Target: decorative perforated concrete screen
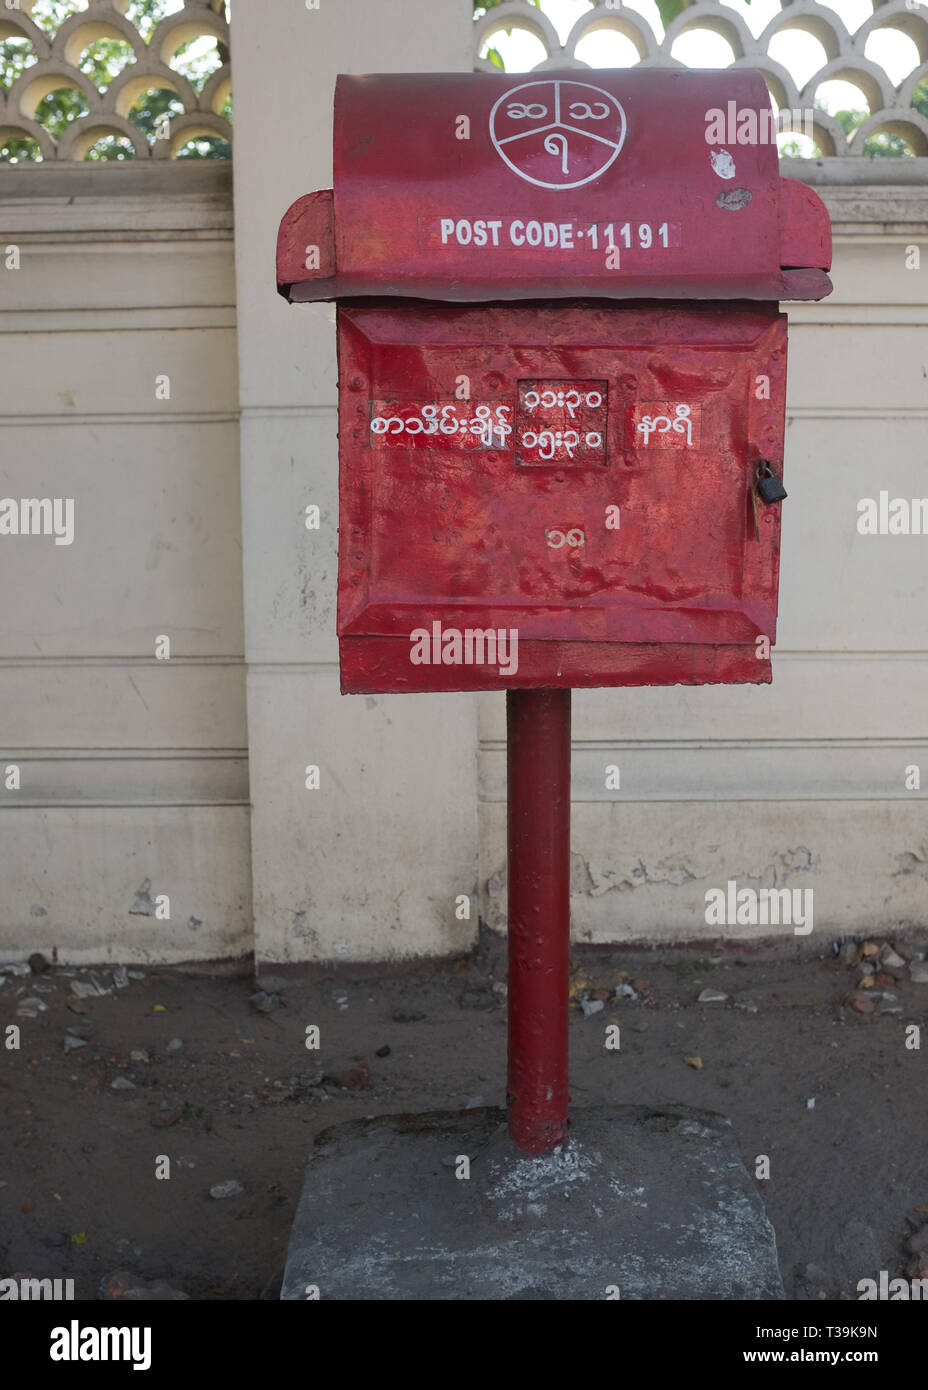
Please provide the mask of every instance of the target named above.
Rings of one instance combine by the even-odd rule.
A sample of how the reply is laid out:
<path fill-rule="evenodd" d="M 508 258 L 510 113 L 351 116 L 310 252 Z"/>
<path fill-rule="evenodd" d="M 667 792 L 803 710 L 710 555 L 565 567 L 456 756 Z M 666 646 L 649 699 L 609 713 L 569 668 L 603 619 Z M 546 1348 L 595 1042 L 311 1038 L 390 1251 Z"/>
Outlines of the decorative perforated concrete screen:
<path fill-rule="evenodd" d="M 225 0 L 11 0 L 0 0 L 0 161 L 8 163 L 94 159 L 169 159 L 193 156 L 227 158 L 231 141 L 229 39 Z"/>
<path fill-rule="evenodd" d="M 500 4 L 475 10 L 474 61 L 476 70 L 498 71 L 500 59 L 510 71 L 641 65 L 666 67 L 713 66 L 751 67 L 762 71 L 780 114 L 780 130 L 804 133 L 806 140 L 789 148 L 788 154 L 857 157 L 875 154 L 928 156 L 928 50 L 928 4 L 920 0 L 736 0 L 704 0 L 684 6 L 663 30 L 657 0 L 600 0 L 594 5 L 582 0 L 505 0 Z M 833 83 L 851 84 L 835 103 Z M 845 102 L 857 111 L 857 120 L 843 110 Z"/>

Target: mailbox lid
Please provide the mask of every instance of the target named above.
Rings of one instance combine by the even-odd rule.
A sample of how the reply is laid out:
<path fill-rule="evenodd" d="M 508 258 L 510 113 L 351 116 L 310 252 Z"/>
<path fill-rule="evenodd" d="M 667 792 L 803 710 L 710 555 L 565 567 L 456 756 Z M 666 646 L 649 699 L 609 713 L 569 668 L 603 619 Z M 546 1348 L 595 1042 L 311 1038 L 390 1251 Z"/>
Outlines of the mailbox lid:
<path fill-rule="evenodd" d="M 811 190 L 779 177 L 770 98 L 761 75 L 749 70 L 694 71 L 635 68 L 531 73 L 340 76 L 335 97 L 334 206 L 301 199 L 282 226 L 279 281 L 291 300 L 378 294 L 466 301 L 569 297 L 812 299 L 829 293 L 830 231 L 825 207 Z M 320 250 L 314 270 L 305 270 L 306 246 L 315 239 Z"/>
<path fill-rule="evenodd" d="M 780 509 L 760 507 L 756 538 L 750 492 L 762 456 L 782 471 L 787 320 L 772 305 L 620 306 L 591 302 L 564 304 L 555 315 L 545 306 L 401 306 L 393 302 L 339 308 L 340 424 L 340 526 L 338 623 L 345 690 L 516 688 L 524 683 L 572 685 L 768 679 L 754 648 L 759 636 L 775 641 Z M 516 629 L 525 660 L 512 677 L 455 666 L 410 665 L 411 633 Z"/>

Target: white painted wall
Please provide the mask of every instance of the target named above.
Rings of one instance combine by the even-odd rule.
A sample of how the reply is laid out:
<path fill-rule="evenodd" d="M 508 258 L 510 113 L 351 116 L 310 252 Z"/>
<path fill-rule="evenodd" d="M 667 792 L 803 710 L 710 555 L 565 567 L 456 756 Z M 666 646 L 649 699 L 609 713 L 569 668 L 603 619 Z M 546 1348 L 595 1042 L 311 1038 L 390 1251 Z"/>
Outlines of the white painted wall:
<path fill-rule="evenodd" d="M 258 961 L 288 962 L 311 958 L 378 958 L 457 950 L 469 944 L 477 923 L 455 917 L 455 897 L 477 892 L 476 718 L 474 697 L 343 697 L 339 694 L 335 626 L 337 511 L 336 378 L 334 308 L 324 305 L 290 307 L 273 293 L 276 229 L 287 206 L 307 191 L 331 186 L 332 105 L 335 74 L 344 71 L 466 71 L 471 67 L 471 5 L 431 1 L 323 0 L 317 11 L 284 0 L 234 6 L 232 36 L 235 100 L 236 257 L 238 294 L 245 617 L 252 814 L 255 950 Z M 313 502 L 322 508 L 322 530 L 306 532 L 303 509 Z M 320 767 L 320 789 L 307 792 L 303 778 L 308 764 Z"/>
<path fill-rule="evenodd" d="M 10 790 L 0 775 L 0 958 L 57 949 L 62 961 L 206 959 L 244 954 L 251 947 L 233 257 L 230 170 L 189 164 L 148 167 L 35 166 L 0 170 L 4 246 L 19 245 L 21 269 L 0 271 L 0 422 L 0 497 L 73 497 L 76 535 L 68 547 L 38 535 L 0 537 L 0 769 L 21 768 L 20 790 Z M 147 909 L 145 886 L 170 898 L 170 920 L 156 919 Z M 172 383 L 170 400 L 155 400 L 155 377 L 167 373 Z M 171 637 L 171 661 L 155 661 L 155 638 Z"/>
<path fill-rule="evenodd" d="M 62 961 L 199 959 L 253 952 L 261 962 L 398 957 L 465 949 L 480 909 L 492 926 L 504 926 L 504 696 L 340 697 L 336 662 L 336 370 L 332 308 L 285 305 L 273 288 L 278 219 L 299 194 L 330 184 L 331 95 L 338 70 L 468 70 L 470 0 L 438 6 L 437 0 L 323 0 L 318 12 L 287 0 L 235 4 L 235 247 L 229 174 L 222 166 L 54 167 L 0 171 L 3 243 L 22 245 L 22 270 L 0 272 L 1 496 L 75 496 L 79 529 L 71 548 L 37 538 L 0 538 L 0 767 L 22 766 L 22 789 L 0 789 L 0 958 L 57 947 Z M 928 917 L 928 845 L 923 796 L 903 788 L 905 765 L 928 767 L 925 537 L 858 537 L 855 503 L 866 494 L 923 495 L 928 408 L 925 274 L 904 269 L 904 247 L 928 239 L 924 185 L 868 187 L 823 186 L 836 226 L 835 296 L 821 304 L 792 307 L 779 638 L 772 687 L 588 691 L 575 694 L 574 931 L 580 940 L 675 939 L 718 934 L 702 920 L 706 886 L 815 886 L 815 928 L 832 933 L 922 922 Z M 171 895 L 170 923 L 138 911 L 160 891 Z M 621 765 L 622 793 L 605 793 L 602 768 Z M 154 637 L 172 635 L 172 662 L 154 661 Z M 322 506 L 322 531 L 304 530 L 304 506 Z M 172 400 L 155 402 L 154 377 L 171 374 Z M 471 921 L 455 918 L 454 899 L 475 894 Z M 306 765 L 320 765 L 321 789 L 304 789 Z"/>

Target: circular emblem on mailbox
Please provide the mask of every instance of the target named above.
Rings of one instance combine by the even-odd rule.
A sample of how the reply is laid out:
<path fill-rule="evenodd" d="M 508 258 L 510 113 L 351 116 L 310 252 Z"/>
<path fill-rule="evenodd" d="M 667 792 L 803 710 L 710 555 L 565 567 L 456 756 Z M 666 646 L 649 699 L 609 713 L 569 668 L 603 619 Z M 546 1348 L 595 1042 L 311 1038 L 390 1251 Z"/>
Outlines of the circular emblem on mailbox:
<path fill-rule="evenodd" d="M 490 139 L 502 159 L 516 175 L 537 186 L 556 190 L 577 188 L 598 178 L 614 162 L 626 138 L 626 117 L 622 106 L 614 96 L 598 87 L 578 81 L 549 79 L 523 83 L 500 96 L 490 114 Z"/>

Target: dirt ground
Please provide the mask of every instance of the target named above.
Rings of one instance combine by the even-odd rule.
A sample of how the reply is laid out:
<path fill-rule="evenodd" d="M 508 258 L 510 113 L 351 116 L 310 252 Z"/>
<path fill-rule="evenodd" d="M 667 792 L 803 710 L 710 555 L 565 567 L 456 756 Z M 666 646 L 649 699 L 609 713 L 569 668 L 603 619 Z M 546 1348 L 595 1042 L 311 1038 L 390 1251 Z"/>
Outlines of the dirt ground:
<path fill-rule="evenodd" d="M 249 1000 L 256 984 L 248 972 L 141 969 L 118 988 L 112 966 L 7 977 L 0 989 L 0 1023 L 7 1043 L 0 1055 L 0 1276 L 74 1277 L 77 1298 L 96 1299 L 107 1277 L 123 1269 L 139 1282 L 161 1279 L 195 1299 L 276 1299 L 305 1165 L 313 1138 L 324 1126 L 372 1114 L 503 1102 L 506 1046 L 505 948 L 488 934 L 467 961 L 258 982 L 279 991 L 279 1006 L 260 1014 Z M 682 1102 L 729 1116 L 751 1173 L 758 1155 L 770 1156 L 770 1178 L 759 1183 L 775 1233 L 788 1298 L 856 1298 L 858 1280 L 907 1272 L 906 1240 L 928 1209 L 928 987 L 902 970 L 871 989 L 873 1012 L 859 1013 L 845 1001 L 866 964 L 852 965 L 853 944 L 812 956 L 735 952 L 575 950 L 570 1033 L 573 1104 Z M 906 960 L 928 949 L 925 935 L 894 942 Z M 78 1000 L 71 987 L 96 979 L 110 993 Z M 605 1024 L 621 1025 L 620 1050 L 604 1048 Z M 209 1190 L 231 1179 L 245 1190 L 217 1199 Z M 319 1051 L 306 1049 L 306 1027 L 315 1023 L 322 1033 Z M 906 1025 L 921 1025 L 922 1048 L 906 1047 Z M 47 1006 L 32 1018 L 17 1012 L 30 997 Z M 706 988 L 727 995 L 723 1002 L 697 1003 Z M 162 1155 L 171 1159 L 169 1180 L 155 1176 Z M 20 1048 L 10 1048 L 10 1023 L 21 1028 Z"/>

